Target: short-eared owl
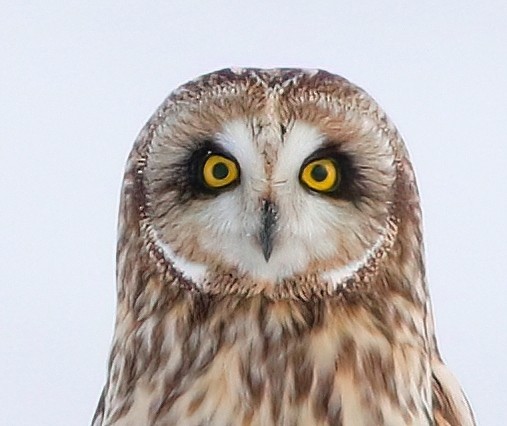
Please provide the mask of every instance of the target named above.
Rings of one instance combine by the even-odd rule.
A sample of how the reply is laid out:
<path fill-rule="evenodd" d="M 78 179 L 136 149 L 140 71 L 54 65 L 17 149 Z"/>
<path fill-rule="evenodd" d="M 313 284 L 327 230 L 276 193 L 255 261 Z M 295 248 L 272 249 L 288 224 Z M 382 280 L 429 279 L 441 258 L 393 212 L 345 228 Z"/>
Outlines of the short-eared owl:
<path fill-rule="evenodd" d="M 425 279 L 419 200 L 412 167 L 403 141 L 393 124 L 370 96 L 347 80 L 323 71 L 292 69 L 226 69 L 195 79 L 172 92 L 141 131 L 128 160 L 122 191 L 117 256 L 117 317 L 107 380 L 93 423 L 98 425 L 346 425 L 474 425 L 474 420 L 463 392 L 440 358 L 435 341 L 431 308 Z"/>

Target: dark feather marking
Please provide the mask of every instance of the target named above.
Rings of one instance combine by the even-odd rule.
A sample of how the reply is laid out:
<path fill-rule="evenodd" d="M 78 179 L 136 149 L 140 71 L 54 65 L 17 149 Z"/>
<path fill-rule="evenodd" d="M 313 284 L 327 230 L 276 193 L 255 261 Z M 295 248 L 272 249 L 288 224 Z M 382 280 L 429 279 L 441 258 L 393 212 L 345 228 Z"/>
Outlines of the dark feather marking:
<path fill-rule="evenodd" d="M 305 357 L 305 351 L 299 349 L 292 358 L 293 366 L 292 365 L 294 377 L 295 397 L 294 402 L 299 404 L 303 402 L 303 400 L 307 398 L 311 389 L 314 375 L 313 366 Z"/>
<path fill-rule="evenodd" d="M 317 418 L 321 420 L 326 419 L 329 411 L 329 401 L 333 391 L 334 379 L 334 375 L 329 374 L 323 377 L 318 377 L 316 385 L 319 390 L 319 398 L 313 400 L 313 406 L 314 414 Z"/>

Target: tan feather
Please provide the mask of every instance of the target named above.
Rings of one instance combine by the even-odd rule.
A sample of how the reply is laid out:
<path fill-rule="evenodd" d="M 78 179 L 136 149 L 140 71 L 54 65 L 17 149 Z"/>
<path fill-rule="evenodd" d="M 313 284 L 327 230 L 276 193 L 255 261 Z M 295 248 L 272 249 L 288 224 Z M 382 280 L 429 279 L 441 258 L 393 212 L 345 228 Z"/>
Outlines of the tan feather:
<path fill-rule="evenodd" d="M 172 93 L 142 130 L 127 162 L 120 209 L 117 260 L 117 317 L 106 384 L 92 426 L 145 425 L 474 425 L 474 420 L 463 393 L 441 361 L 436 346 L 424 268 L 420 208 L 413 170 L 400 134 L 372 98 L 346 80 L 323 71 L 243 69 L 218 71 L 188 83 Z M 194 156 L 203 149 L 212 152 L 217 147 L 235 160 L 241 169 L 238 185 L 219 196 L 197 190 Z M 335 197 L 308 192 L 298 179 L 300 167 L 317 152 L 332 152 L 342 168 L 342 183 Z M 269 260 L 262 253 L 258 230 L 267 199 L 271 204 L 271 223 L 275 237 Z"/>
<path fill-rule="evenodd" d="M 470 426 L 476 424 L 469 404 L 457 381 L 447 368 L 443 363 L 438 354 L 433 356 L 432 363 L 433 406 L 435 421 L 438 426 L 442 425 L 457 426 Z"/>

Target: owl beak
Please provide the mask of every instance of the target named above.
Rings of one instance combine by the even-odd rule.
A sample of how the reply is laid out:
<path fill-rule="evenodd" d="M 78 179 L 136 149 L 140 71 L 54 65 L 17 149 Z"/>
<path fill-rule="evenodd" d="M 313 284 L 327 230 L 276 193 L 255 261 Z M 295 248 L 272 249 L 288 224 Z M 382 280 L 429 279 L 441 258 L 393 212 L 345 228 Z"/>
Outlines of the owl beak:
<path fill-rule="evenodd" d="M 267 263 L 269 261 L 273 248 L 273 241 L 278 217 L 278 213 L 275 205 L 269 200 L 262 200 L 261 222 L 261 226 L 259 234 L 259 238 L 263 254 Z"/>

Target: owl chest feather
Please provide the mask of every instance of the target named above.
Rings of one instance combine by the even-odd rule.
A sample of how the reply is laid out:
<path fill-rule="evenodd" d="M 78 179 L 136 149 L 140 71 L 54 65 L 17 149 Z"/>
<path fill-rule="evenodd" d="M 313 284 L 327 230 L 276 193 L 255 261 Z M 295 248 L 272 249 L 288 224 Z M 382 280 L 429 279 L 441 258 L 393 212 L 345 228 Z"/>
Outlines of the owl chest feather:
<path fill-rule="evenodd" d="M 427 415 L 431 410 L 431 395 L 427 362 L 416 337 L 407 331 L 394 337 L 385 335 L 372 317 L 361 310 L 347 316 L 345 310 L 335 314 L 329 309 L 311 309 L 286 303 L 268 308 L 250 302 L 248 307 L 239 305 L 227 316 L 218 309 L 202 322 L 191 325 L 176 309 L 159 321 L 150 320 L 133 335 L 131 343 L 137 346 L 135 359 L 129 360 L 119 354 L 112 364 L 112 370 L 117 369 L 119 375 L 127 372 L 127 363 L 135 372 L 129 394 L 116 394 L 115 406 L 122 406 L 117 400 L 123 399 L 123 414 L 103 424 L 126 425 L 143 424 L 170 425 L 174 424 L 197 425 L 417 425 L 430 424 Z"/>

